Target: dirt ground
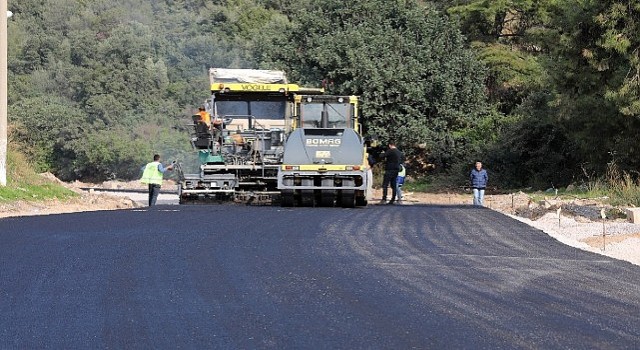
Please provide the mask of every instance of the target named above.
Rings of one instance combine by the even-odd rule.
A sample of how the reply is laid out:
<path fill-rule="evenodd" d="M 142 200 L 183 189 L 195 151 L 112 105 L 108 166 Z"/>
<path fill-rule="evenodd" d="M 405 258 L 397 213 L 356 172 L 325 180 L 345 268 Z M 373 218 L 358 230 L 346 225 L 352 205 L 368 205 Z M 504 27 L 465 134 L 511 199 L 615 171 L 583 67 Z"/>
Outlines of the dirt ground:
<path fill-rule="evenodd" d="M 73 199 L 61 201 L 62 200 L 49 200 L 38 202 L 28 202 L 22 201 L 11 203 L 0 204 L 0 218 L 19 216 L 44 215 L 85 211 L 122 209 L 139 207 L 141 205 L 128 198 L 104 194 L 90 193 L 80 193 L 79 197 Z"/>
<path fill-rule="evenodd" d="M 603 245 L 603 241 L 621 251 L 620 256 L 613 256 L 610 249 L 608 255 L 631 261 L 626 256 L 640 255 L 640 225 L 630 224 L 623 216 L 615 213 L 621 213 L 623 208 L 614 208 L 596 200 L 568 199 L 562 200 L 551 198 L 535 200 L 523 192 L 508 194 L 486 194 L 485 199 L 485 206 L 511 216 L 544 231 L 567 244 L 597 252 Z M 41 202 L 20 202 L 0 204 L 0 218 L 16 216 L 41 215 L 98 210 L 109 210 L 144 207 L 144 194 L 135 196 L 125 193 L 112 194 L 100 193 L 86 188 L 137 190 L 146 191 L 146 186 L 136 181 L 128 182 L 110 181 L 99 184 L 77 182 L 71 183 L 60 183 L 79 194 L 76 198 L 64 201 L 52 200 Z M 469 205 L 472 201 L 472 193 L 422 193 L 405 191 L 403 205 L 427 204 L 450 205 Z M 610 216 L 615 216 L 606 220 L 610 233 L 604 237 L 588 233 L 601 231 L 603 210 Z M 165 181 L 162 187 L 166 189 L 174 189 L 176 184 L 172 181 Z M 565 227 L 555 224 L 558 213 L 565 222 Z M 381 190 L 374 190 L 374 203 L 381 198 Z M 59 181 L 49 174 L 42 174 L 53 181 Z M 583 234 L 575 234 L 578 226 Z M 570 220 L 573 226 L 567 226 Z"/>
<path fill-rule="evenodd" d="M 15 216 L 40 215 L 97 210 L 109 210 L 142 207 L 144 203 L 133 200 L 126 193 L 112 194 L 96 192 L 100 189 L 138 190 L 146 192 L 146 186 L 136 181 L 127 182 L 115 181 L 110 181 L 99 184 L 85 183 L 81 182 L 65 183 L 57 181 L 61 184 L 79 194 L 77 198 L 65 201 L 55 200 L 49 200 L 42 202 L 20 202 L 5 204 L 0 204 L 0 218 Z M 409 205 L 414 204 L 471 204 L 471 194 L 439 193 L 441 194 L 405 192 L 405 197 L 403 204 Z M 494 207 L 501 210 L 507 210 L 512 198 L 503 196 L 488 196 L 485 204 L 489 207 Z M 177 185 L 172 181 L 168 180 L 163 184 L 162 189 L 173 189 Z M 378 188 L 374 193 L 374 203 L 381 198 L 381 192 Z M 95 191 L 82 190 L 95 187 Z M 42 174 L 46 177 L 51 178 L 50 174 Z M 52 177 L 53 182 L 58 180 Z"/>
<path fill-rule="evenodd" d="M 49 214 L 71 212 L 95 210 L 111 210 L 144 206 L 143 201 L 132 200 L 126 193 L 110 194 L 96 192 L 100 189 L 133 190 L 146 191 L 146 186 L 137 181 L 124 182 L 120 181 L 109 181 L 98 184 L 78 182 L 66 183 L 57 180 L 53 175 L 46 173 L 41 176 L 57 182 L 79 194 L 77 198 L 65 201 L 55 200 L 50 200 L 42 202 L 20 202 L 5 204 L 0 204 L 0 217 Z M 554 212 L 561 207 L 564 215 L 573 217 L 579 222 L 599 221 L 601 208 L 610 211 L 616 209 L 594 200 L 564 200 L 546 199 L 534 202 L 530 196 L 522 192 L 510 194 L 486 194 L 485 199 L 485 206 L 492 209 L 508 214 L 535 220 L 550 212 Z M 420 204 L 463 205 L 472 204 L 472 193 L 432 193 L 410 192 L 405 191 L 403 205 Z M 165 180 L 162 189 L 173 189 L 177 186 L 172 180 Z M 381 198 L 381 189 L 374 189 L 374 204 Z M 617 221 L 625 221 L 623 218 Z M 88 190 L 93 188 L 97 191 Z"/>
<path fill-rule="evenodd" d="M 63 201 L 59 200 L 49 200 L 37 202 L 18 201 L 10 203 L 0 204 L 0 218 L 19 216 L 42 215 L 99 210 L 111 210 L 133 208 L 142 206 L 141 204 L 125 196 L 121 196 L 82 190 L 82 188 L 136 189 L 144 190 L 144 186 L 137 181 L 127 182 L 106 182 L 102 184 L 96 184 L 77 182 L 69 183 L 65 183 L 56 179 L 51 173 L 43 173 L 41 176 L 58 183 L 77 193 L 79 196 L 75 198 Z"/>

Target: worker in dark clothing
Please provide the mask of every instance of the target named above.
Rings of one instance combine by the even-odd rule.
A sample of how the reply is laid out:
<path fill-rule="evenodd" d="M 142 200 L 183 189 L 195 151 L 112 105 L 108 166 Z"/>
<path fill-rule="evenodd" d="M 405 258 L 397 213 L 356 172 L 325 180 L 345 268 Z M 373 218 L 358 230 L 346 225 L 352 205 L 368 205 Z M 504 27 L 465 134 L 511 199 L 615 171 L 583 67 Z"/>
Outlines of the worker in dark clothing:
<path fill-rule="evenodd" d="M 387 150 L 384 155 L 385 163 L 385 171 L 382 184 L 383 190 L 381 204 L 388 204 L 391 205 L 395 203 L 397 192 L 396 182 L 400 167 L 400 164 L 404 163 L 404 156 L 402 152 L 397 149 L 394 142 L 389 142 Z M 389 186 L 391 186 L 392 194 L 390 201 L 387 203 L 387 191 Z"/>
<path fill-rule="evenodd" d="M 473 190 L 473 206 L 483 206 L 483 201 L 485 190 L 488 180 L 488 175 L 487 170 L 483 169 L 482 162 L 478 161 L 475 164 L 475 168 L 471 170 L 470 179 L 470 184 Z"/>

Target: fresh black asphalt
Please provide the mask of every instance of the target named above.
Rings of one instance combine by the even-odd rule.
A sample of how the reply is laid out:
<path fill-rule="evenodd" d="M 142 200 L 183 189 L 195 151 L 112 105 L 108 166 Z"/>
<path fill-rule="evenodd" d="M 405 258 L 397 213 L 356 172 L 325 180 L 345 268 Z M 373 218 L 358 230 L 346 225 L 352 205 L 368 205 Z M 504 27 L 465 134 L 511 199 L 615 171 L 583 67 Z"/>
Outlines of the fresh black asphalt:
<path fill-rule="evenodd" d="M 258 207 L 229 205 L 161 206 L 153 208 L 0 219 L 0 349 L 178 349 L 515 349 L 524 348 L 631 349 L 640 347 L 640 267 L 566 246 L 541 232 L 491 210 L 462 206 L 371 206 L 359 209 Z"/>

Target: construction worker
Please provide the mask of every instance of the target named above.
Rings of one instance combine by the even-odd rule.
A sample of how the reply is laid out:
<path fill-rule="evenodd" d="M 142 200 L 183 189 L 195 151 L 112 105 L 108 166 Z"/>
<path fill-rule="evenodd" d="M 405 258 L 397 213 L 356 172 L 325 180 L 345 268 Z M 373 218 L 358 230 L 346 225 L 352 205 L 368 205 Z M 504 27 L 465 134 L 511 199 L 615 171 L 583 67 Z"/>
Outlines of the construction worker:
<path fill-rule="evenodd" d="M 206 110 L 204 106 L 201 106 L 196 114 L 200 116 L 200 121 L 203 122 L 209 127 L 211 126 L 211 116 Z"/>
<path fill-rule="evenodd" d="M 147 164 L 142 168 L 143 170 L 142 178 L 140 180 L 143 184 L 148 184 L 149 194 L 149 206 L 154 206 L 158 197 L 162 183 L 163 178 L 163 174 L 168 170 L 173 170 L 173 164 L 166 167 L 164 167 L 160 161 L 160 155 L 155 154 L 153 158 L 153 162 Z"/>
<path fill-rule="evenodd" d="M 397 194 L 397 188 L 396 183 L 401 164 L 404 163 L 404 154 L 395 147 L 395 142 L 388 142 L 388 148 L 384 155 L 385 163 L 385 170 L 382 187 L 383 189 L 381 204 L 387 204 L 392 205 L 395 203 Z M 387 193 L 388 187 L 391 187 L 392 193 L 390 201 L 387 203 Z"/>
<path fill-rule="evenodd" d="M 213 127 L 218 129 L 221 131 L 223 128 L 223 119 L 218 116 L 214 116 L 213 119 Z"/>
<path fill-rule="evenodd" d="M 222 133 L 223 129 L 223 123 L 222 118 L 221 118 L 217 115 L 213 117 L 213 124 L 211 128 L 213 139 L 216 142 L 221 146 L 222 145 L 224 140 L 223 139 Z"/>

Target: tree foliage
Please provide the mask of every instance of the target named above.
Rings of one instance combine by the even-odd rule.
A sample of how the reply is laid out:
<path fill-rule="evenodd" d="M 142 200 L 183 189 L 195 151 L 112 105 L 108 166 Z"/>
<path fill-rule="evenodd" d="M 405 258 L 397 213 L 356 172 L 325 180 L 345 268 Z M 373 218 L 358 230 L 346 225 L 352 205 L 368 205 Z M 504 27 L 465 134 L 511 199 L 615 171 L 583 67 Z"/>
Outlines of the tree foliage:
<path fill-rule="evenodd" d="M 219 47 L 206 42 L 213 36 L 225 34 L 210 22 L 210 30 L 199 32 L 198 27 L 206 24 L 205 4 L 182 4 L 171 1 L 150 3 L 134 0 L 107 1 L 49 0 L 26 0 L 8 4 L 15 14 L 9 25 L 10 51 L 9 57 L 11 122 L 18 126 L 14 137 L 42 170 L 50 170 L 66 180 L 79 178 L 100 180 L 112 177 L 130 178 L 137 175 L 138 166 L 133 163 L 148 159 L 151 149 L 157 149 L 159 140 L 140 138 L 149 123 L 155 123 L 171 130 L 179 129 L 185 122 L 189 109 L 207 97 L 207 67 L 214 65 L 226 65 L 237 58 L 229 58 L 227 38 L 218 40 Z M 180 133 L 181 145 L 174 145 L 181 149 L 189 148 L 186 133 Z M 202 11 L 188 11 L 188 7 Z M 202 50 L 211 46 L 214 50 Z"/>
<path fill-rule="evenodd" d="M 443 164 L 466 144 L 460 136 L 460 131 L 474 126 L 486 110 L 483 82 L 483 69 L 472 52 L 465 47 L 464 39 L 455 26 L 433 8 L 422 6 L 414 1 L 355 1 L 347 3 L 335 1 L 311 1 L 308 6 L 292 13 L 290 28 L 286 35 L 265 40 L 258 53 L 258 61 L 285 67 L 299 80 L 313 85 L 324 84 L 330 92 L 341 94 L 356 94 L 362 96 L 364 121 L 368 133 L 385 141 L 393 139 L 407 149 L 419 145 L 425 146 L 433 160 Z"/>
<path fill-rule="evenodd" d="M 584 168 L 591 172 L 604 173 L 608 162 L 615 160 L 624 170 L 631 171 L 640 166 L 635 136 L 640 126 L 640 119 L 634 117 L 633 104 L 638 98 L 638 93 L 626 94 L 633 84 L 637 61 L 632 51 L 639 45 L 620 43 L 630 36 L 627 32 L 635 26 L 633 18 L 637 16 L 632 7 L 628 7 L 628 18 L 614 24 L 605 20 L 622 4 L 616 1 L 594 2 L 569 1 L 557 4 L 554 10 L 555 16 L 550 19 L 545 30 L 537 34 L 538 43 L 546 53 L 545 66 L 549 74 L 548 85 L 552 87 L 553 97 L 550 103 L 552 107 L 553 124 L 566 132 L 566 137 L 577 146 L 576 155 Z"/>
<path fill-rule="evenodd" d="M 66 179 L 125 177 L 134 176 L 127 169 L 157 145 L 149 138 L 141 139 L 153 121 L 173 130 L 179 129 L 182 115 L 207 95 L 207 68 L 212 67 L 255 67 L 286 70 L 292 81 L 318 86 L 323 80 L 330 92 L 362 95 L 367 132 L 379 135 L 382 140 L 397 139 L 402 145 L 426 145 L 428 155 L 443 164 L 462 153 L 465 145 L 464 130 L 472 127 L 486 111 L 483 90 L 483 70 L 456 27 L 437 11 L 416 1 L 356 1 L 346 5 L 339 1 L 301 1 L 293 3 L 267 0 L 182 1 L 96 0 L 26 0 L 9 4 L 15 15 L 10 27 L 11 47 L 10 54 L 12 120 L 23 129 L 14 136 L 34 155 L 35 161 Z M 36 137 L 30 120 L 35 118 L 50 126 Z M 60 131 L 59 119 L 75 127 L 74 132 Z"/>
<path fill-rule="evenodd" d="M 538 186 L 563 185 L 579 180 L 582 174 L 603 174 L 609 162 L 615 161 L 624 171 L 635 171 L 639 165 L 636 135 L 640 126 L 637 116 L 640 96 L 638 88 L 638 4 L 626 1 L 538 1 L 512 0 L 508 1 L 460 1 L 451 7 L 440 3 L 451 15 L 458 18 L 465 34 L 476 41 L 473 46 L 479 48 L 481 58 L 489 68 L 488 90 L 492 101 L 499 111 L 514 118 L 503 119 L 508 122 L 500 127 L 495 143 L 491 142 L 479 154 L 493 161 L 505 184 L 519 186 Z"/>
<path fill-rule="evenodd" d="M 277 0 L 158 0 L 10 0 L 9 9 L 15 13 L 9 22 L 9 116 L 13 132 L 11 142 L 19 144 L 40 170 L 51 170 L 64 179 L 134 178 L 150 153 L 161 152 L 165 159 L 182 156 L 190 148 L 184 126 L 193 108 L 208 96 L 207 68 L 214 67 L 284 69 L 293 82 L 314 86 L 324 85 L 330 93 L 362 95 L 362 114 L 367 133 L 384 141 L 394 139 L 405 149 L 440 165 L 440 170 L 466 169 L 471 161 L 482 157 L 500 185 L 545 187 L 578 180 L 582 173 L 601 173 L 612 160 L 625 172 L 640 168 L 640 150 L 635 139 L 640 127 L 640 44 L 639 33 L 640 3 L 625 1 L 531 0 L 381 1 L 304 0 L 292 2 Z"/>

